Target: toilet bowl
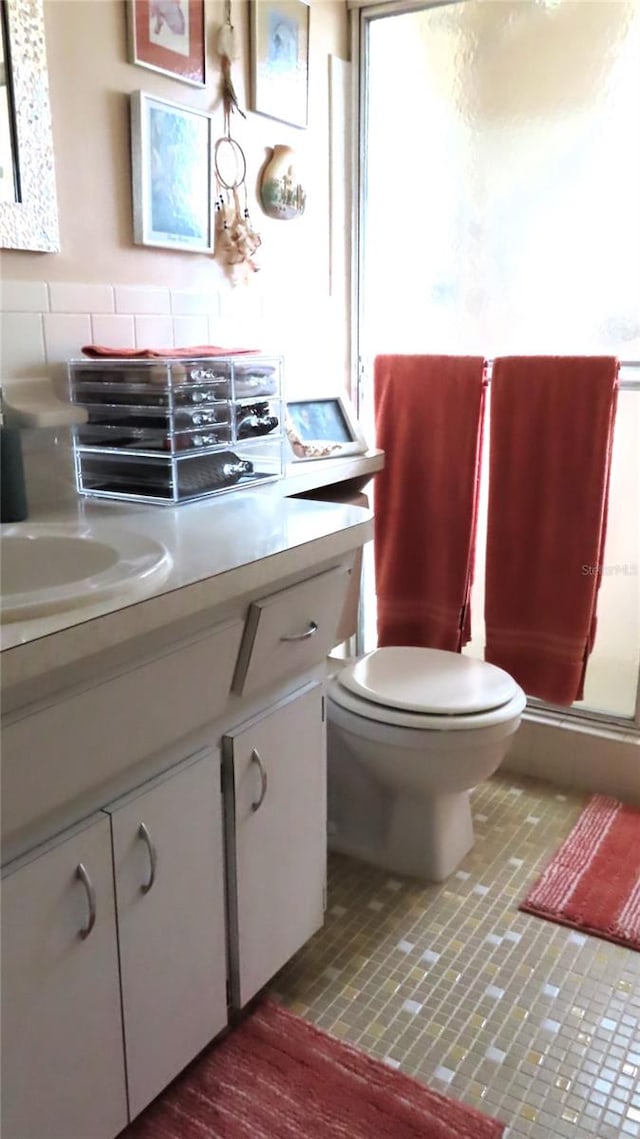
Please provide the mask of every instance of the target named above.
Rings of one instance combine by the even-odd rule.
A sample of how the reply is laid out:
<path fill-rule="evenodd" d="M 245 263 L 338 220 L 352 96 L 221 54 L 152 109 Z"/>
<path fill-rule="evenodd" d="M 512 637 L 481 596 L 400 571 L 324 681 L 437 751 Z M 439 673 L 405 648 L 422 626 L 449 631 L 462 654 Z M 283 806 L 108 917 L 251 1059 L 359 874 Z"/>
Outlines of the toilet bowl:
<path fill-rule="evenodd" d="M 509 674 L 484 661 L 441 650 L 412 647 L 380 648 L 341 669 L 329 682 L 327 707 L 328 739 L 329 848 L 359 857 L 389 870 L 431 881 L 442 881 L 452 873 L 474 843 L 469 791 L 498 768 L 518 727 L 526 702 L 525 694 Z"/>

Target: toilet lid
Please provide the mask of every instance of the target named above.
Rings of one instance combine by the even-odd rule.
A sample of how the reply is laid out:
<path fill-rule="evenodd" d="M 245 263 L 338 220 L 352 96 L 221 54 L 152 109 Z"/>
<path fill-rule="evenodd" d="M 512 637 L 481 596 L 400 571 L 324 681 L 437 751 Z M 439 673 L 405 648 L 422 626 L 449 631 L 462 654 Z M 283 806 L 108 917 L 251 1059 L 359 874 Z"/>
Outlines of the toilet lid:
<path fill-rule="evenodd" d="M 340 685 L 363 699 L 389 707 L 435 715 L 465 715 L 487 711 L 502 706 L 512 699 L 519 687 L 510 675 L 498 667 L 483 661 L 451 652 L 427 648 L 404 646 L 377 649 L 344 669 L 339 676 Z"/>

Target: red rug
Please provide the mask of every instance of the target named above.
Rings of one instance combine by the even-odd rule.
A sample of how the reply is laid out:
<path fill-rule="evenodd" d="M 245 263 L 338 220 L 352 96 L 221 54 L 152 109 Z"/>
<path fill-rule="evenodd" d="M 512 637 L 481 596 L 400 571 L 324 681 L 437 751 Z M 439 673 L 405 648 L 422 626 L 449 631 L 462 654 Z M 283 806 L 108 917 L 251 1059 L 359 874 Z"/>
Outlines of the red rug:
<path fill-rule="evenodd" d="M 582 813 L 576 825 L 518 909 L 637 950 L 640 949 L 640 809 L 601 795 L 594 795 Z"/>
<path fill-rule="evenodd" d="M 505 1126 L 468 1107 L 433 1092 L 420 1083 L 344 1044 L 270 1001 L 265 1001 L 222 1041 L 209 1048 L 121 1135 L 121 1139 L 501 1139 Z"/>

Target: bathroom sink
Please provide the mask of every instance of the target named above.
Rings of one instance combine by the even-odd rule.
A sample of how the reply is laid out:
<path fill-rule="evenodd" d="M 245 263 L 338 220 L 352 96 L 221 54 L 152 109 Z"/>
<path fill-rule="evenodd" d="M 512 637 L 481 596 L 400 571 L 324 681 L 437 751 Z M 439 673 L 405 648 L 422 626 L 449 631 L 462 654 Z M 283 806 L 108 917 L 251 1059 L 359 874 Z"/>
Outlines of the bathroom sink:
<path fill-rule="evenodd" d="M 86 605 L 119 592 L 140 591 L 140 586 L 167 574 L 171 566 L 170 555 L 161 544 L 148 537 L 125 531 L 101 529 L 94 532 L 73 527 L 26 526 L 22 525 L 5 529 L 0 542 L 0 584 L 1 616 L 2 622 L 20 620 Z"/>

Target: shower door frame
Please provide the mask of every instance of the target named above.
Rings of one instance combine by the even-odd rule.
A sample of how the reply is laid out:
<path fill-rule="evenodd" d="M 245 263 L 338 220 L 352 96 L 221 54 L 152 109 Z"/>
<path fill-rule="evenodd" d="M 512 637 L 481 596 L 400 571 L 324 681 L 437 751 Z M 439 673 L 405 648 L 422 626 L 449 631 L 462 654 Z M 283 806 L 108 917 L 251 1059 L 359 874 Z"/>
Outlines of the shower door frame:
<path fill-rule="evenodd" d="M 468 0 L 391 0 L 373 5 L 364 0 L 347 0 L 350 11 L 350 45 L 353 64 L 352 85 L 352 101 L 355 127 L 352 146 L 352 235 L 351 310 L 351 373 L 353 380 L 352 399 L 359 415 L 365 398 L 365 386 L 371 383 L 372 361 L 362 355 L 363 295 L 366 177 L 368 56 L 367 51 L 368 26 L 374 19 L 463 4 Z M 640 663 L 636 683 L 635 707 L 631 717 L 592 709 L 558 706 L 527 695 L 527 717 L 535 720 L 570 720 L 574 723 L 604 729 L 623 736 L 630 733 L 636 736 L 640 734 Z M 636 370 L 637 377 L 619 381 L 624 390 L 640 391 L 640 361 L 622 361 L 622 370 Z M 363 649 L 363 623 L 361 613 L 355 649 L 360 653 Z"/>

